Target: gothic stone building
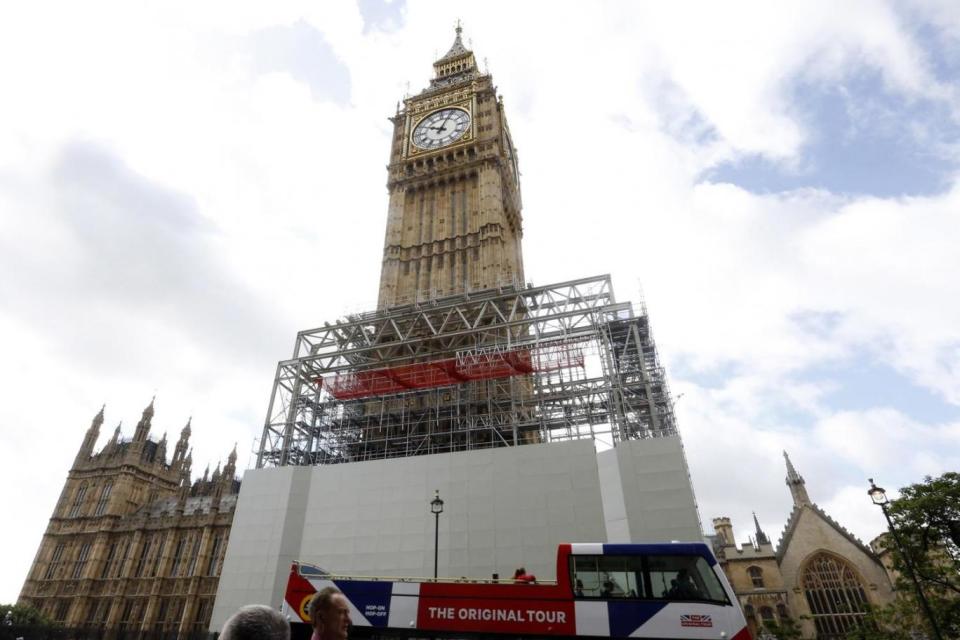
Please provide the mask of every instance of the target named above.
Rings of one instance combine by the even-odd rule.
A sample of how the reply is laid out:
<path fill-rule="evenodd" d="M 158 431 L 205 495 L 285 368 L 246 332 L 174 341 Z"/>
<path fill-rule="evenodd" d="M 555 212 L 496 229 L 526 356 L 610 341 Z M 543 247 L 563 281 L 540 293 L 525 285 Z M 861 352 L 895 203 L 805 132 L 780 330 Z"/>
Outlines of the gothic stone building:
<path fill-rule="evenodd" d="M 119 426 L 101 451 L 93 452 L 104 419 L 102 408 L 89 427 L 66 481 L 20 595 L 18 603 L 38 608 L 61 625 L 121 631 L 126 635 L 183 638 L 195 632 L 206 633 L 240 483 L 235 478 L 236 450 L 230 454 L 226 467 L 191 483 L 190 422 L 184 427 L 168 463 L 166 434 L 156 442 L 149 436 L 154 410 L 152 400 L 136 427 L 132 440 L 122 440 Z"/>
<path fill-rule="evenodd" d="M 845 637 L 864 615 L 868 606 L 889 604 L 895 596 L 887 568 L 875 552 L 851 534 L 810 500 L 803 481 L 784 452 L 787 469 L 786 482 L 791 492 L 794 506 L 779 543 L 774 546 L 753 517 L 756 530 L 749 544 L 737 546 L 730 518 L 722 517 L 713 520 L 715 530 L 714 545 L 718 558 L 743 608 L 753 637 L 757 638 L 764 623 L 784 623 L 789 619 L 799 624 L 803 637 L 821 640 Z"/>

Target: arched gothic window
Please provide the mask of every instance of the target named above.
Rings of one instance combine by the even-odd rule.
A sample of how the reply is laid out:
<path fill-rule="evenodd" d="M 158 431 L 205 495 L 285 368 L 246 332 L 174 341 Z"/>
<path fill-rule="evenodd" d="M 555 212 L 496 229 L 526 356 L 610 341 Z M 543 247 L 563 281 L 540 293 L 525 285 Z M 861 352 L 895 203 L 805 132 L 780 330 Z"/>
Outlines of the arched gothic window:
<path fill-rule="evenodd" d="M 866 612 L 868 602 L 864 588 L 853 569 L 844 561 L 834 556 L 823 553 L 819 553 L 810 560 L 803 571 L 801 582 L 817 633 L 818 640 L 844 638 L 848 631 L 860 625 Z"/>
<path fill-rule="evenodd" d="M 764 623 L 769 623 L 774 622 L 775 620 L 773 609 L 765 606 L 760 608 L 760 616 Z"/>
<path fill-rule="evenodd" d="M 753 588 L 764 588 L 763 573 L 761 568 L 756 566 L 752 566 L 747 569 L 747 572 L 751 580 Z"/>

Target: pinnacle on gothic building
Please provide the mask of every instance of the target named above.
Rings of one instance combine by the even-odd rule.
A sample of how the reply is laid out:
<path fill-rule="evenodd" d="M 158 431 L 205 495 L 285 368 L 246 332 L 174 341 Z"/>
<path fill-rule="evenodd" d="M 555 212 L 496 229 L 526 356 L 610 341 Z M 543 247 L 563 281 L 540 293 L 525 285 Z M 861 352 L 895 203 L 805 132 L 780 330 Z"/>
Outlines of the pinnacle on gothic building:
<path fill-rule="evenodd" d="M 812 504 L 805 487 L 805 481 L 795 469 L 786 451 L 783 451 L 787 470 L 786 483 L 791 492 L 795 506 L 799 507 Z"/>
<path fill-rule="evenodd" d="M 133 438 L 133 442 L 144 442 L 146 439 L 151 427 L 151 422 L 154 415 L 154 408 L 155 396 L 154 396 L 147 407 L 143 410 L 141 419 L 137 424 Z"/>
<path fill-rule="evenodd" d="M 757 513 L 753 512 L 753 518 L 755 526 L 755 540 L 757 545 L 761 545 L 770 544 L 770 541 L 767 535 L 762 530 L 756 514 Z"/>
<path fill-rule="evenodd" d="M 89 458 L 93 453 L 95 443 L 99 436 L 100 430 L 104 420 L 105 403 L 94 417 L 86 433 L 82 444 L 78 451 L 74 464 L 76 465 Z"/>

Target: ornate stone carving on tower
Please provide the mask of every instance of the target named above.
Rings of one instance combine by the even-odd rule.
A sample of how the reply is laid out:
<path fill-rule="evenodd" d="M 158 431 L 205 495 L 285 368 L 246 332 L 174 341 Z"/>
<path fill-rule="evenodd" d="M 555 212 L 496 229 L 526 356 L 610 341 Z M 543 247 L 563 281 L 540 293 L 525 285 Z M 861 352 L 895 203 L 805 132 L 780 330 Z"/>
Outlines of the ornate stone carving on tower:
<path fill-rule="evenodd" d="M 458 26 L 454 44 L 446 54 L 434 63 L 435 74 L 428 88 L 404 101 L 404 109 L 392 118 L 394 127 L 389 168 L 389 205 L 378 302 L 379 309 L 456 294 L 523 283 L 521 200 L 517 159 L 503 108 L 490 75 L 479 72 L 473 52 L 464 48 Z"/>

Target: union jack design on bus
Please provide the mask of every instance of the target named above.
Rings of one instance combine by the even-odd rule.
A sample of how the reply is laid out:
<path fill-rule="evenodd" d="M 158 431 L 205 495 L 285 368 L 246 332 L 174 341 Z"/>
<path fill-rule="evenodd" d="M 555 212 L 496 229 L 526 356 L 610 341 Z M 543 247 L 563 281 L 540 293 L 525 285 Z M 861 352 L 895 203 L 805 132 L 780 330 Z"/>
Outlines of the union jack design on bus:
<path fill-rule="evenodd" d="M 330 585 L 340 589 L 349 603 L 353 625 L 351 637 L 436 637 L 459 638 L 505 634 L 514 637 L 574 637 L 703 640 L 711 639 L 750 640 L 744 616 L 727 581 L 709 548 L 704 543 L 635 544 L 563 544 L 558 547 L 556 582 L 516 584 L 512 581 L 353 577 L 331 575 L 307 564 L 293 563 L 282 609 L 294 624 L 294 638 L 309 638 L 308 603 L 316 592 Z"/>

